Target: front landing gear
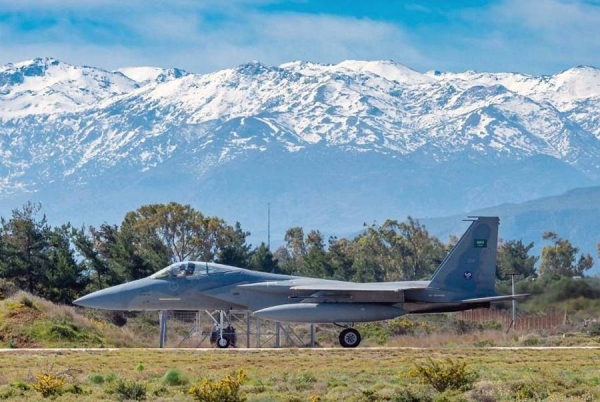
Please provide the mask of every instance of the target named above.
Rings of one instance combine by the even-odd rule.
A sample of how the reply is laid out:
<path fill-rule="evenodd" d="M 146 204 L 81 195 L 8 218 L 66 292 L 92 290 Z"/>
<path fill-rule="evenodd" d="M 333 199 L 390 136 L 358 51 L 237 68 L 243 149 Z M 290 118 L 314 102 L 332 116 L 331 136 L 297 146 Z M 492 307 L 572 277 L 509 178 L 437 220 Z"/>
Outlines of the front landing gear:
<path fill-rule="evenodd" d="M 211 313 L 207 312 L 213 320 L 215 324 L 210 335 L 210 343 L 215 344 L 219 348 L 235 347 L 237 339 L 235 329 L 232 325 L 230 311 L 225 312 L 223 311 L 219 311 L 219 320 L 216 320 Z"/>
<path fill-rule="evenodd" d="M 220 337 L 216 342 L 218 348 L 228 348 L 230 345 L 230 340 L 226 337 Z"/>
<path fill-rule="evenodd" d="M 352 328 L 346 328 L 340 333 L 339 338 L 340 345 L 345 348 L 355 348 L 360 344 L 361 340 L 361 335 L 356 329 Z"/>

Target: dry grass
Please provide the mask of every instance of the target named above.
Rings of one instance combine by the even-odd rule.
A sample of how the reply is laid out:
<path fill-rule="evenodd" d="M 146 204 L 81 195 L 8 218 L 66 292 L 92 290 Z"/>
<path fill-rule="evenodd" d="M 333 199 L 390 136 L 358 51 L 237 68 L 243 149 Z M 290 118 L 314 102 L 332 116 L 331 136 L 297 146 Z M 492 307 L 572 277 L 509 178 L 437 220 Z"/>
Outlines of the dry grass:
<path fill-rule="evenodd" d="M 433 332 L 390 337 L 385 345 L 404 347 L 408 349 L 362 348 L 353 350 L 335 349 L 281 349 L 277 350 L 213 349 L 136 349 L 131 346 L 154 346 L 158 344 L 156 315 L 139 315 L 121 328 L 107 322 L 108 316 L 67 306 L 57 306 L 45 300 L 20 292 L 0 302 L 0 340 L 5 346 L 22 347 L 129 347 L 129 349 L 60 350 L 56 351 L 0 349 L 0 399 L 17 400 L 42 400 L 41 396 L 28 387 L 39 374 L 54 372 L 68 373 L 66 388 L 76 386 L 82 388 L 85 394 L 64 393 L 59 400 L 71 401 L 116 399 L 116 395 L 107 393 L 118 379 L 129 380 L 146 387 L 149 400 L 192 400 L 186 391 L 193 383 L 207 376 L 218 379 L 242 367 L 250 379 L 242 388 L 250 401 L 305 401 L 318 396 L 324 401 L 402 400 L 402 396 L 439 397 L 432 388 L 420 384 L 408 374 L 416 364 L 428 358 L 441 359 L 449 358 L 464 362 L 479 375 L 479 380 L 471 391 L 444 395 L 445 400 L 500 401 L 515 400 L 515 395 L 524 400 L 600 400 L 600 376 L 596 363 L 600 356 L 600 350 L 554 349 L 495 350 L 487 346 L 511 346 L 598 345 L 598 338 L 559 330 L 551 332 L 511 332 L 507 334 L 499 330 L 484 330 L 461 334 L 441 316 L 432 318 L 424 324 L 399 321 L 394 323 L 406 328 Z M 318 346 L 337 346 L 338 326 L 319 326 L 316 333 Z M 175 369 L 192 382 L 186 386 L 167 386 L 160 380 L 170 369 Z M 169 324 L 170 345 L 175 346 L 192 323 L 178 323 L 174 321 Z M 378 346 L 375 327 L 363 328 L 375 336 L 364 340 L 363 346 Z M 305 336 L 309 326 L 297 326 L 294 330 Z M 101 382 L 87 381 L 90 375 L 103 378 Z M 200 339 L 196 338 L 186 342 L 193 347 Z"/>
<path fill-rule="evenodd" d="M 142 336 L 144 333 L 136 333 L 126 328 L 120 328 L 107 322 L 83 315 L 79 309 L 69 306 L 57 305 L 42 298 L 34 296 L 25 292 L 20 291 L 0 302 L 0 343 L 5 347 L 21 348 L 38 347 L 79 347 L 146 346 L 150 343 Z"/>
<path fill-rule="evenodd" d="M 512 344 L 517 336 L 514 332 L 507 334 L 501 331 L 489 330 L 480 332 L 467 334 L 434 333 L 426 335 L 409 335 L 393 337 L 387 342 L 386 346 L 401 347 L 418 347 L 422 348 L 457 347 L 463 347 L 467 346 L 472 347 L 499 346 Z"/>
<path fill-rule="evenodd" d="M 70 369 L 76 373 L 71 381 L 80 383 L 91 392 L 84 400 L 99 400 L 107 398 L 106 385 L 95 385 L 87 383 L 87 376 L 92 373 L 139 381 L 145 384 L 151 390 L 159 389 L 160 379 L 168 370 L 176 368 L 193 382 L 206 376 L 220 378 L 238 368 L 244 368 L 250 380 L 242 388 L 250 400 L 306 400 L 317 394 L 324 400 L 369 400 L 368 395 L 382 397 L 396 395 L 407 387 L 419 388 L 409 374 L 415 363 L 430 357 L 435 359 L 447 357 L 466 362 L 469 368 L 478 372 L 479 380 L 474 390 L 460 394 L 470 400 L 481 400 L 485 393 L 490 401 L 514 400 L 516 393 L 560 400 L 571 398 L 600 398 L 600 378 L 597 368 L 600 350 L 582 350 L 566 349 L 550 350 L 532 349 L 520 350 L 462 349 L 365 349 L 352 350 L 285 349 L 275 350 L 179 350 L 139 349 L 47 352 L 39 351 L 5 351 L 0 354 L 0 370 L 2 382 L 27 381 L 37 370 L 51 366 L 56 370 Z M 167 387 L 156 400 L 190 400 L 182 387 Z M 28 391 L 27 396 L 35 396 L 34 391 Z M 143 372 L 135 368 L 142 364 Z M 425 388 L 423 392 L 433 392 Z"/>

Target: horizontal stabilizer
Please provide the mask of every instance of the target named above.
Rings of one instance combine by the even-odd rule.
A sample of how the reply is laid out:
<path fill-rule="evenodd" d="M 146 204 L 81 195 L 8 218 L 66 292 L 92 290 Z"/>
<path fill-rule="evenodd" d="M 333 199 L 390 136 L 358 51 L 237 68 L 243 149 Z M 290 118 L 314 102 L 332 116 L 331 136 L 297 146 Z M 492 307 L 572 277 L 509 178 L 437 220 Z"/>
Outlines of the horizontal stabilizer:
<path fill-rule="evenodd" d="M 401 292 L 408 289 L 425 289 L 428 285 L 428 281 L 414 281 L 401 283 L 397 282 L 367 283 L 353 283 L 349 282 L 327 283 L 317 283 L 302 285 L 298 285 L 290 287 L 291 290 L 314 291 L 348 292 Z"/>
<path fill-rule="evenodd" d="M 516 295 L 505 295 L 488 297 L 478 298 L 474 298 L 470 299 L 462 300 L 462 303 L 473 303 L 490 302 L 494 302 L 510 300 L 522 298 L 529 296 L 529 294 L 518 294 Z"/>

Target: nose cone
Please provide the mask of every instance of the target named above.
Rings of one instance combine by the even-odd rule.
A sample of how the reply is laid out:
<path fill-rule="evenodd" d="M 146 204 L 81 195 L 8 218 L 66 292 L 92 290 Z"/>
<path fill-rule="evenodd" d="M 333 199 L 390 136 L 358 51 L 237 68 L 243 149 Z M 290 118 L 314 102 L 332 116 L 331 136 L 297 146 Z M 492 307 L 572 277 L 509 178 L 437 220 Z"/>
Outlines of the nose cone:
<path fill-rule="evenodd" d="M 145 295 L 147 295 L 149 286 L 153 280 L 149 279 L 141 279 L 94 292 L 76 300 L 72 303 L 80 306 L 98 309 L 113 310 L 137 310 L 142 308 L 141 304 Z"/>

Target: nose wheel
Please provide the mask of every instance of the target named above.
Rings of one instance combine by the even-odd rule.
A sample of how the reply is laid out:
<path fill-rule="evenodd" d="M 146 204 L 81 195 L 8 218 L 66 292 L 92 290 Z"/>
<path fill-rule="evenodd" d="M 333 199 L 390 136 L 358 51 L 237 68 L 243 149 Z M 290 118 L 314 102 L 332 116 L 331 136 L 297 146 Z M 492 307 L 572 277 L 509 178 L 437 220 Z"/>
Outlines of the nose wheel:
<path fill-rule="evenodd" d="M 228 338 L 224 337 L 220 337 L 217 341 L 216 343 L 218 348 L 227 348 L 230 346 L 230 342 Z"/>
<path fill-rule="evenodd" d="M 352 328 L 347 328 L 340 332 L 339 339 L 340 345 L 345 348 L 355 348 L 360 344 L 361 340 L 361 335 L 356 329 Z"/>
<path fill-rule="evenodd" d="M 207 312 L 214 322 L 213 328 L 210 334 L 210 343 L 217 346 L 219 348 L 235 347 L 237 339 L 236 332 L 231 322 L 231 316 L 230 311 L 219 311 L 219 320 L 215 319 L 212 313 Z"/>

